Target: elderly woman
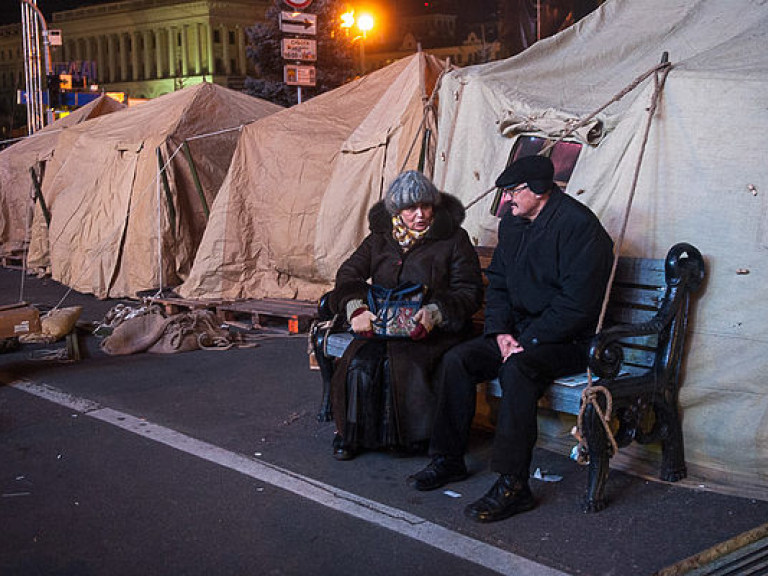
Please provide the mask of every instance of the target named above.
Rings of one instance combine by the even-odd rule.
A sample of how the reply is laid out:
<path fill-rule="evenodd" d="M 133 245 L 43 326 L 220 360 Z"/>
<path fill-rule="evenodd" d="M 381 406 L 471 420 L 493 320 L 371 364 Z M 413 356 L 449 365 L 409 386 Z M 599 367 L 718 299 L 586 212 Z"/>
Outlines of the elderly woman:
<path fill-rule="evenodd" d="M 362 449 L 390 449 L 409 452 L 426 447 L 431 431 L 436 394 L 432 387 L 431 377 L 444 351 L 471 335 L 473 315 L 482 305 L 483 289 L 481 272 L 476 253 L 465 230 L 461 227 L 465 214 L 462 204 L 453 196 L 439 192 L 430 180 L 417 171 L 408 171 L 399 175 L 391 184 L 384 199 L 373 206 L 369 213 L 370 233 L 352 255 L 339 268 L 329 304 L 336 313 L 345 314 L 357 338 L 349 346 L 334 371 L 331 387 L 334 417 L 337 429 L 334 441 L 334 458 L 341 460 L 351 459 Z M 366 304 L 370 284 L 391 288 L 408 282 L 424 286 L 423 304 L 413 318 L 415 325 L 407 339 L 380 339 L 372 335 L 375 317 Z"/>

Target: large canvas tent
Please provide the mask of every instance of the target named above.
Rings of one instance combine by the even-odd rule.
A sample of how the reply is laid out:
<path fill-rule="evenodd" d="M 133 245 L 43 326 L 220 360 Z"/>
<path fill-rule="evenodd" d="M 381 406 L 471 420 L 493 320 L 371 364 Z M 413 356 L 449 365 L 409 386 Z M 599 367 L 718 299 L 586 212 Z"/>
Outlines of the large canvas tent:
<path fill-rule="evenodd" d="M 665 50 L 671 63 L 642 159 L 622 253 L 629 256 L 662 258 L 673 243 L 686 240 L 701 249 L 708 267 L 708 279 L 698 301 L 692 325 L 680 399 L 683 413 L 686 457 L 692 476 L 768 498 L 768 390 L 765 369 L 768 352 L 768 307 L 764 303 L 768 275 L 768 4 L 761 0 L 645 0 L 610 0 L 576 25 L 510 59 L 454 71 L 445 77 L 439 93 L 441 105 L 436 183 L 469 203 L 491 187 L 521 133 L 555 138 L 602 107 L 660 61 Z M 584 144 L 567 191 L 594 209 L 615 239 L 619 237 L 638 161 L 655 82 L 653 74 L 578 130 Z M 494 245 L 497 220 L 489 214 L 490 195 L 469 210 L 465 227 L 480 244 Z"/>
<path fill-rule="evenodd" d="M 135 296 L 137 292 L 180 283 L 188 272 L 207 221 L 206 214 L 227 172 L 242 126 L 282 109 L 277 105 L 209 83 L 203 83 L 141 104 L 68 131 L 65 161 L 53 178 L 44 182 L 43 193 L 51 213 L 50 228 L 46 230 L 36 212 L 29 258 L 30 265 L 38 265 L 48 257 L 53 278 L 82 292 L 92 293 L 101 298 Z M 160 175 L 159 166 L 166 168 Z"/>
<path fill-rule="evenodd" d="M 417 53 L 346 85 L 261 120 L 244 129 L 229 172 L 216 200 L 190 276 L 180 289 L 182 296 L 202 298 L 275 297 L 314 299 L 330 288 L 337 266 L 367 234 L 367 211 L 380 199 L 388 183 L 404 168 L 416 168 L 420 162 L 425 106 L 444 65 L 428 54 Z"/>
<path fill-rule="evenodd" d="M 24 248 L 31 219 L 31 210 L 34 187 L 30 169 L 34 169 L 38 178 L 55 170 L 55 165 L 64 161 L 56 153 L 57 145 L 62 134 L 66 130 L 90 119 L 111 113 L 124 108 L 123 104 L 105 95 L 101 95 L 96 99 L 21 141 L 15 143 L 0 152 L 0 252 L 12 252 Z"/>

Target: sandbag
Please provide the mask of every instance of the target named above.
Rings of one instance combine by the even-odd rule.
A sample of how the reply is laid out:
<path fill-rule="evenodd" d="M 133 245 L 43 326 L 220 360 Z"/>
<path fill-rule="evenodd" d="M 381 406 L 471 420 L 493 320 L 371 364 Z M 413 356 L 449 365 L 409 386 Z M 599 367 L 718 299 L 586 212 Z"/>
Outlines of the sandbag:
<path fill-rule="evenodd" d="M 51 310 L 40 318 L 41 329 L 39 333 L 31 333 L 20 336 L 19 339 L 22 343 L 50 343 L 55 342 L 63 338 L 70 333 L 73 329 L 82 312 L 82 306 L 75 306 Z"/>

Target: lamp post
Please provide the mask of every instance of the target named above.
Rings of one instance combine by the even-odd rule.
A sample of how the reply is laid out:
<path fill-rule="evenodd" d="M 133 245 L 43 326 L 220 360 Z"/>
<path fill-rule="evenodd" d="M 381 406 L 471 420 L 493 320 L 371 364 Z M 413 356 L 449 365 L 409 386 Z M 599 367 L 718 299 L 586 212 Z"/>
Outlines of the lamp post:
<path fill-rule="evenodd" d="M 374 20 L 373 16 L 367 13 L 363 13 L 356 18 L 354 14 L 354 9 L 341 15 L 341 22 L 340 27 L 345 30 L 348 37 L 350 30 L 355 24 L 360 33 L 359 35 L 354 37 L 351 42 L 359 41 L 360 49 L 360 75 L 365 74 L 365 42 L 368 32 L 374 28 Z"/>
<path fill-rule="evenodd" d="M 357 24 L 358 28 L 361 32 L 360 45 L 361 74 L 365 74 L 366 69 L 365 56 L 365 42 L 368 32 L 373 29 L 374 22 L 373 17 L 369 14 L 362 14 L 357 20 Z"/>

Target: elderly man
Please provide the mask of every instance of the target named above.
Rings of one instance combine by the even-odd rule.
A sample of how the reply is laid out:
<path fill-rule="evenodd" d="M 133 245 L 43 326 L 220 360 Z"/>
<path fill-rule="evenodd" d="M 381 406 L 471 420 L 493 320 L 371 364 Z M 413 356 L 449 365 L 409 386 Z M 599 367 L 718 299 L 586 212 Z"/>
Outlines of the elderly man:
<path fill-rule="evenodd" d="M 562 191 L 553 183 L 554 167 L 548 157 L 530 156 L 516 160 L 501 173 L 496 182 L 507 198 L 509 210 L 500 221 L 497 244 L 487 275 L 489 283 L 486 296 L 484 335 L 450 349 L 443 359 L 438 374 L 439 398 L 430 446 L 431 461 L 427 467 L 408 479 L 416 490 L 433 490 L 469 476 L 463 459 L 475 410 L 475 384 L 498 376 L 503 391 L 492 451 L 491 469 L 500 475 L 487 494 L 465 508 L 465 515 L 478 522 L 494 522 L 536 507 L 528 482 L 533 449 L 537 439 L 537 402 L 554 378 L 586 369 L 588 343 L 596 326 L 612 262 L 613 242 L 591 210 Z"/>

